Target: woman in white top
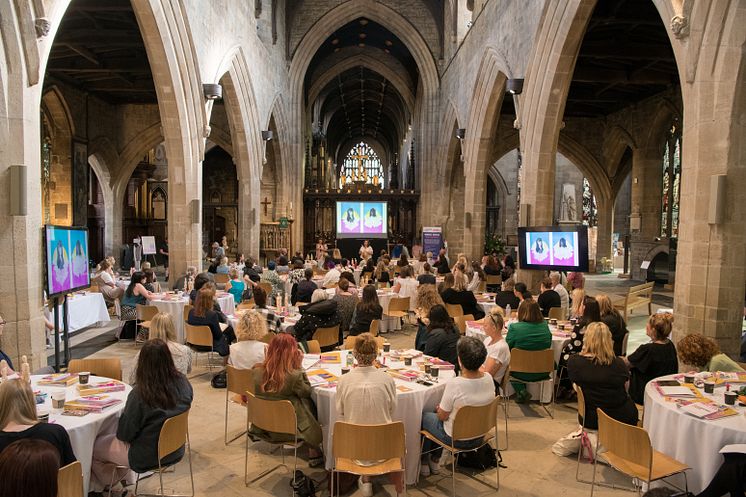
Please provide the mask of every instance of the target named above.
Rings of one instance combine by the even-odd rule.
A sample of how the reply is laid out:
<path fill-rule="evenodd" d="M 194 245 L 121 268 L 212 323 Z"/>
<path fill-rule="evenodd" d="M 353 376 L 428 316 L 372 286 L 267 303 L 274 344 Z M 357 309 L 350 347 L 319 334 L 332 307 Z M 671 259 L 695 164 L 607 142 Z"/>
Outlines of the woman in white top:
<path fill-rule="evenodd" d="M 436 408 L 435 412 L 424 412 L 422 419 L 422 428 L 443 442 L 449 445 L 453 442 L 451 437 L 454 420 L 459 409 L 464 406 L 482 406 L 488 404 L 494 400 L 494 391 L 492 377 L 479 370 L 487 356 L 487 351 L 483 343 L 478 338 L 465 336 L 459 339 L 457 347 L 457 352 L 461 375 L 450 379 L 446 384 L 440 403 Z M 425 437 L 423 446 L 420 475 L 425 476 L 439 473 L 439 460 L 443 449 Z M 454 447 L 464 449 L 476 448 L 483 442 L 481 436 L 474 439 L 456 441 Z"/>
<path fill-rule="evenodd" d="M 157 314 L 151 319 L 148 340 L 162 339 L 167 345 L 172 356 L 174 364 L 177 370 L 185 376 L 192 371 L 192 357 L 191 350 L 185 345 L 177 342 L 175 326 L 172 317 L 169 313 L 162 312 Z M 139 350 L 134 359 L 134 365 L 130 375 L 130 383 L 134 384 L 136 376 L 136 372 L 139 356 Z"/>
<path fill-rule="evenodd" d="M 228 363 L 234 367 L 240 369 L 249 369 L 253 368 L 255 364 L 264 362 L 267 344 L 260 340 L 268 333 L 267 322 L 266 318 L 261 314 L 254 310 L 249 310 L 243 314 L 237 325 L 235 330 L 237 342 L 230 346 L 230 352 Z"/>
<path fill-rule="evenodd" d="M 112 302 L 117 299 L 120 299 L 124 293 L 124 288 L 117 287 L 113 271 L 110 263 L 107 259 L 100 263 L 100 271 L 95 278 L 99 284 L 99 289 L 107 301 Z"/>
<path fill-rule="evenodd" d="M 496 393 L 510 362 L 510 349 L 502 334 L 504 326 L 504 320 L 501 307 L 494 306 L 484 320 L 483 329 L 487 336 L 484 342 L 484 344 L 487 349 L 487 357 L 480 370 L 489 374 L 493 378 L 496 385 Z"/>
<path fill-rule="evenodd" d="M 359 256 L 362 261 L 366 261 L 373 256 L 373 248 L 369 244 L 369 240 L 365 240 L 359 250 Z"/>
<path fill-rule="evenodd" d="M 479 291 L 480 284 L 484 281 L 486 283 L 486 276 L 478 261 L 474 261 L 471 263 L 472 273 L 471 278 L 467 286 L 467 290 L 475 293 Z"/>
<path fill-rule="evenodd" d="M 393 292 L 398 294 L 400 298 L 410 297 L 410 310 L 415 311 L 415 304 L 419 282 L 413 277 L 412 273 L 413 271 L 411 266 L 405 266 L 401 268 L 400 276 L 395 279 L 395 283 L 393 288 Z"/>
<path fill-rule="evenodd" d="M 339 417 L 345 421 L 351 423 L 365 425 L 370 425 L 391 423 L 397 404 L 396 386 L 393 378 L 382 370 L 378 369 L 373 365 L 378 353 L 377 344 L 374 337 L 369 333 L 363 333 L 356 338 L 352 353 L 357 362 L 357 366 L 348 374 L 341 376 L 337 385 L 336 402 L 336 407 Z M 372 485 L 366 477 L 360 479 L 360 486 L 364 497 L 373 496 Z M 391 481 L 396 485 L 398 494 L 403 492 L 403 480 L 400 473 L 391 473 Z M 359 461 L 361 465 L 369 463 L 368 461 Z"/>

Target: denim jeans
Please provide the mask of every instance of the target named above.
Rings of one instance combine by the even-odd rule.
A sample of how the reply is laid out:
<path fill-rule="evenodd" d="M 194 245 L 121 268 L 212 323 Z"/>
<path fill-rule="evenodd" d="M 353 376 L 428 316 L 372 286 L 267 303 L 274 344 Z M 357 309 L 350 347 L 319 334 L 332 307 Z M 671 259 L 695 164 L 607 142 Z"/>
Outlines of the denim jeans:
<path fill-rule="evenodd" d="M 452 444 L 452 438 L 445 432 L 443 422 L 438 417 L 436 412 L 424 412 L 422 419 L 422 428 L 435 436 L 435 438 L 448 445 Z M 442 448 L 427 438 L 424 438 L 423 454 L 429 453 L 432 459 L 439 459 L 442 453 Z M 478 438 L 473 440 L 461 441 L 457 441 L 454 446 L 459 449 L 470 449 L 478 447 L 482 442 L 483 438 Z"/>

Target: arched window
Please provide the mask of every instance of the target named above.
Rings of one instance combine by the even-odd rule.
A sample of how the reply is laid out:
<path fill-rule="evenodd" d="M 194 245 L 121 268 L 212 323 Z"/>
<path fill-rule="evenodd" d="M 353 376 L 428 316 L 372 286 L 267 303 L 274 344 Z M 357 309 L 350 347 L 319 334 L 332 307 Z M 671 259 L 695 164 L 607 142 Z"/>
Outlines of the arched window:
<path fill-rule="evenodd" d="M 592 227 L 597 225 L 597 203 L 589 182 L 587 178 L 583 177 L 583 184 L 582 207 L 582 223 Z"/>
<path fill-rule="evenodd" d="M 360 142 L 352 148 L 345 159 L 340 172 L 339 181 L 340 187 L 355 182 L 362 182 L 379 186 L 384 184 L 384 171 L 381 162 L 374 150 L 366 142 Z"/>
<path fill-rule="evenodd" d="M 662 164 L 661 216 L 660 231 L 660 237 L 677 238 L 678 234 L 681 169 L 681 134 L 678 122 L 674 122 L 666 135 Z"/>

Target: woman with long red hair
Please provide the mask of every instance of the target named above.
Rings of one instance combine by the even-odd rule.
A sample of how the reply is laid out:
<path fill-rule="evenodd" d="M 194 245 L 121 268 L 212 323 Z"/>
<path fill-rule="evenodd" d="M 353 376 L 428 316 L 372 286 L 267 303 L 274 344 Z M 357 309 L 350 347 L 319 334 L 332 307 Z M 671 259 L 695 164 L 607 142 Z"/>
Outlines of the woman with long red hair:
<path fill-rule="evenodd" d="M 323 465 L 323 457 L 320 449 L 322 441 L 322 431 L 317 419 L 316 407 L 311 398 L 311 385 L 301 365 L 303 356 L 294 337 L 281 332 L 272 339 L 267 349 L 264 362 L 254 367 L 255 391 L 258 397 L 270 400 L 289 400 L 293 405 L 295 410 L 299 435 L 299 439 L 304 441 L 309 447 L 309 467 L 318 467 Z M 283 434 L 268 432 L 252 426 L 249 433 L 262 439 L 275 443 L 294 442 L 293 438 Z"/>

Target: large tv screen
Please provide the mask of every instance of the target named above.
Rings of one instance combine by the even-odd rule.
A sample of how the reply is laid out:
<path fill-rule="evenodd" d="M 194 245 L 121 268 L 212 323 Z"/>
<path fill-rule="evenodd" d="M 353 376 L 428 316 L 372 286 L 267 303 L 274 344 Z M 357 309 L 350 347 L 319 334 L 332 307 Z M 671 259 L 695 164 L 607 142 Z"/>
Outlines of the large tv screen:
<path fill-rule="evenodd" d="M 588 235 L 587 226 L 583 225 L 563 227 L 554 226 L 546 227 L 518 227 L 518 234 L 519 262 L 522 269 L 577 271 L 583 272 L 588 271 Z"/>
<path fill-rule="evenodd" d="M 387 202 L 380 202 L 338 201 L 336 204 L 336 234 L 337 238 L 387 238 Z"/>
<path fill-rule="evenodd" d="M 84 228 L 45 225 L 46 266 L 47 272 L 47 295 L 50 297 L 89 287 L 90 283 L 88 248 L 88 230 Z"/>

